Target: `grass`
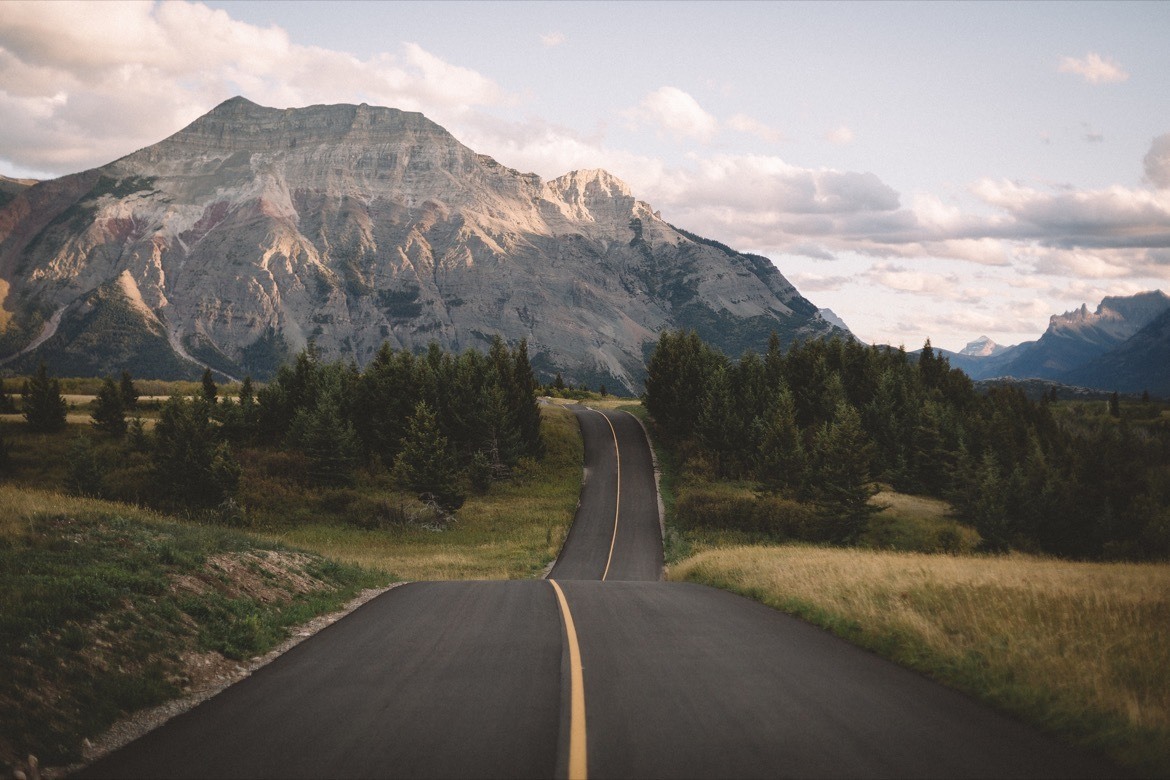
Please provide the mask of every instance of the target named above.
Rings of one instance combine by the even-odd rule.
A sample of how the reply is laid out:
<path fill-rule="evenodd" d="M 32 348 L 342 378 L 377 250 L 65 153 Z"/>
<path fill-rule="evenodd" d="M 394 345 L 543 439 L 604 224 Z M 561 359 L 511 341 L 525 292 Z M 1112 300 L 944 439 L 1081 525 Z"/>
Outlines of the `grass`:
<path fill-rule="evenodd" d="M 709 549 L 673 567 L 669 579 L 703 583 L 737 592 L 826 628 L 848 640 L 925 673 L 1088 748 L 1103 751 L 1141 773 L 1170 776 L 1170 570 L 1170 565 L 1076 563 L 1016 555 L 996 558 L 833 549 L 791 545 Z"/>
<path fill-rule="evenodd" d="M 486 495 L 469 497 L 451 525 L 442 529 L 405 525 L 365 529 L 339 523 L 305 522 L 278 531 L 261 533 L 267 538 L 320 553 L 334 559 L 385 571 L 400 579 L 512 579 L 538 576 L 559 551 L 574 516 L 581 485 L 583 450 L 574 415 L 560 408 L 544 409 L 542 431 L 546 446 L 546 456 L 510 481 L 495 483 Z"/>
<path fill-rule="evenodd" d="M 78 761 L 83 739 L 97 735 L 124 714 L 173 698 L 191 683 L 183 657 L 193 652 L 242 659 L 263 653 L 285 637 L 287 627 L 340 607 L 362 588 L 385 584 L 387 578 L 225 529 L 184 523 L 131 506 L 0 485 L 0 669 L 0 762 L 9 765 L 31 753 L 50 766 Z"/>

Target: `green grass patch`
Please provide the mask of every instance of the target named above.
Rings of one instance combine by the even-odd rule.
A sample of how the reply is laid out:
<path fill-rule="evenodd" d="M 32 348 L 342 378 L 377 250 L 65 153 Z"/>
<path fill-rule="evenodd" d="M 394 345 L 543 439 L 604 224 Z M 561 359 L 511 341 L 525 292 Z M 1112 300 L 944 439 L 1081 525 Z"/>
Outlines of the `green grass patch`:
<path fill-rule="evenodd" d="M 0 485 L 0 668 L 7 670 L 0 678 L 0 760 L 10 765 L 31 752 L 48 766 L 77 762 L 82 740 L 100 733 L 121 716 L 179 695 L 187 683 L 183 653 L 216 651 L 231 659 L 244 659 L 262 653 L 284 639 L 287 627 L 340 607 L 362 588 L 385 584 L 388 578 L 226 529 L 184 523 L 134 507 Z"/>

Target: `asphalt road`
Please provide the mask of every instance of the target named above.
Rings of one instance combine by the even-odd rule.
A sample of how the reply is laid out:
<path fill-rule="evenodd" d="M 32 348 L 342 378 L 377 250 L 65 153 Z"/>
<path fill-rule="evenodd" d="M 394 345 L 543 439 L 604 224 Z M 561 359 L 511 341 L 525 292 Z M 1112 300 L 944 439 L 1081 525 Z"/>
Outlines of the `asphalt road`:
<path fill-rule="evenodd" d="M 579 508 L 561 553 L 547 578 L 558 580 L 661 581 L 663 569 L 663 549 L 653 468 L 649 446 L 639 422 L 628 413 L 572 407 L 579 421 L 585 447 L 585 478 Z"/>
<path fill-rule="evenodd" d="M 586 446 L 587 475 L 580 512 L 550 581 L 415 583 L 394 589 L 305 642 L 243 682 L 89 768 L 86 777 L 731 777 L 1102 777 L 1120 774 L 1108 762 L 1070 750 L 1026 726 L 788 616 L 728 593 L 689 584 L 659 582 L 662 556 L 648 450 L 636 421 L 626 415 L 578 411 Z"/>

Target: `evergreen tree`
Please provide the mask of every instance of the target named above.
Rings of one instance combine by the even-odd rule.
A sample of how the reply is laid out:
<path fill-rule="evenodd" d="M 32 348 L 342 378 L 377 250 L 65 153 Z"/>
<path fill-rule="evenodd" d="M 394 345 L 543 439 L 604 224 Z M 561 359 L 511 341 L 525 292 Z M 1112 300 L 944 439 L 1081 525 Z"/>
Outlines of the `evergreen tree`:
<path fill-rule="evenodd" d="M 505 385 L 512 419 L 525 454 L 530 457 L 539 458 L 544 454 L 544 446 L 541 436 L 541 413 L 536 399 L 538 386 L 529 358 L 526 339 L 522 339 L 516 349 L 513 356 L 510 386 Z M 501 375 L 501 381 L 505 380 L 505 376 Z"/>
<path fill-rule="evenodd" d="M 756 458 L 756 473 L 762 489 L 773 493 L 788 492 L 799 494 L 803 490 L 806 478 L 807 462 L 801 432 L 796 424 L 795 404 L 791 393 L 786 387 L 782 387 L 763 417 L 758 421 L 760 446 Z"/>
<path fill-rule="evenodd" d="M 210 369 L 206 369 L 203 373 L 201 381 L 202 387 L 202 393 L 209 405 L 213 406 L 217 405 L 218 387 L 213 379 L 212 373 Z"/>
<path fill-rule="evenodd" d="M 124 397 L 121 389 L 111 377 L 106 377 L 96 397 L 93 410 L 91 414 L 93 427 L 100 432 L 117 437 L 123 436 L 127 430 L 127 424 L 125 416 Z"/>
<path fill-rule="evenodd" d="M 1121 415 L 1120 410 L 1119 395 L 1116 391 L 1110 396 L 1108 406 L 1110 415 L 1115 418 L 1120 418 Z"/>
<path fill-rule="evenodd" d="M 88 436 L 80 436 L 71 443 L 67 456 L 67 468 L 66 487 L 72 493 L 83 496 L 98 497 L 102 495 L 105 472 L 105 465 Z"/>
<path fill-rule="evenodd" d="M 861 426 L 860 416 L 852 406 L 842 401 L 838 406 L 834 419 L 822 425 L 814 438 L 810 481 L 820 506 L 828 540 L 839 543 L 855 543 L 863 532 L 870 516 L 881 509 L 868 504 L 875 491 L 870 481 L 869 466 L 869 444 Z"/>
<path fill-rule="evenodd" d="M 560 372 L 556 372 L 552 387 L 554 390 L 563 392 L 566 388 L 566 386 L 562 376 Z"/>
<path fill-rule="evenodd" d="M 309 459 L 311 477 L 319 484 L 341 485 L 352 483 L 359 452 L 359 440 L 352 424 L 342 416 L 339 394 L 335 392 L 322 395 L 313 409 L 304 409 L 298 412 L 290 429 L 289 439 L 291 444 L 304 452 Z"/>
<path fill-rule="evenodd" d="M 407 424 L 407 433 L 394 466 L 395 476 L 400 485 L 416 493 L 422 500 L 433 501 L 445 509 L 452 511 L 462 505 L 464 498 L 458 487 L 459 475 L 458 466 L 447 439 L 442 435 L 434 413 L 425 402 L 419 402 Z"/>
<path fill-rule="evenodd" d="M 129 371 L 123 370 L 121 374 L 120 385 L 120 392 L 124 409 L 128 412 L 137 409 L 139 394 L 134 382 Z"/>
<path fill-rule="evenodd" d="M 227 446 L 219 441 L 217 427 L 210 421 L 211 406 L 203 395 L 189 401 L 176 395 L 163 405 L 154 434 L 155 443 L 154 460 L 155 473 L 164 493 L 174 504 L 182 506 L 214 506 L 235 492 L 241 471 Z"/>
<path fill-rule="evenodd" d="M 66 425 L 67 403 L 61 394 L 58 379 L 48 377 L 46 365 L 42 361 L 35 376 L 25 383 L 22 394 L 23 413 L 32 431 L 47 433 L 63 430 Z"/>

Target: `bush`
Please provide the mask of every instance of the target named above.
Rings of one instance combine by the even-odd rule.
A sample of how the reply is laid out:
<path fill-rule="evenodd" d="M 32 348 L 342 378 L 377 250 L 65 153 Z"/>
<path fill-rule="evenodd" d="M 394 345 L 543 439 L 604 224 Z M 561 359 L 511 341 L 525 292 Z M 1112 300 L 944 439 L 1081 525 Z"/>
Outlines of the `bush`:
<path fill-rule="evenodd" d="M 773 538 L 785 540 L 822 541 L 823 531 L 816 508 L 778 495 L 757 496 L 747 492 L 716 485 L 704 486 L 689 486 L 680 491 L 675 507 L 675 519 L 678 525 L 685 530 L 704 528 L 740 531 L 767 535 Z"/>

